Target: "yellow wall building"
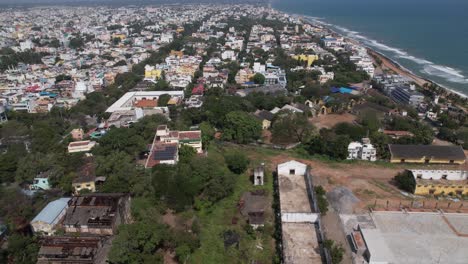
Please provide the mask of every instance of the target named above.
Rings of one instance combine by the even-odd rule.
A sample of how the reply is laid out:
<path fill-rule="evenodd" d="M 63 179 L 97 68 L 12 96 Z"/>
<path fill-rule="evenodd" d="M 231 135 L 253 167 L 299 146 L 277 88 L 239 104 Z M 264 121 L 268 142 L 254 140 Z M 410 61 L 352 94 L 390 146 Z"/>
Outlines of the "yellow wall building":
<path fill-rule="evenodd" d="M 76 194 L 85 189 L 90 190 L 88 191 L 95 192 L 96 190 L 96 188 L 94 179 L 88 179 L 90 180 L 77 181 L 72 183 L 72 186 Z"/>
<path fill-rule="evenodd" d="M 307 61 L 307 67 L 310 67 L 313 63 L 315 61 L 319 59 L 318 55 L 306 54 L 301 54 L 299 55 L 293 55 L 292 58 L 296 60 L 303 61 Z"/>
<path fill-rule="evenodd" d="M 451 194 L 456 195 L 468 195 L 468 186 L 466 180 L 462 181 L 435 180 L 416 180 L 416 186 L 414 194 L 419 195 L 447 195 Z"/>
<path fill-rule="evenodd" d="M 145 79 L 151 79 L 155 80 L 160 79 L 162 74 L 162 70 L 160 69 L 156 69 L 153 67 L 145 67 Z"/>
<path fill-rule="evenodd" d="M 423 145 L 398 145 L 390 144 L 389 148 L 391 155 L 390 163 L 409 163 L 432 164 L 448 164 L 461 165 L 466 162 L 466 157 L 463 150 L 460 146 L 445 146 Z"/>

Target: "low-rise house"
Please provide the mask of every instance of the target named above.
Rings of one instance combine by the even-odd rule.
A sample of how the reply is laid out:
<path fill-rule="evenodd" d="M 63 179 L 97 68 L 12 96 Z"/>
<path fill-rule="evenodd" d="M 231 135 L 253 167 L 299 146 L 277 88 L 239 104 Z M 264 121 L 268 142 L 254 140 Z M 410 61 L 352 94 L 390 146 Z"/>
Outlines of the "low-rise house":
<path fill-rule="evenodd" d="M 464 151 L 461 146 L 446 146 L 424 145 L 403 145 L 389 144 L 389 148 L 391 156 L 390 163 L 413 163 L 436 164 L 456 164 L 460 165 L 466 163 L 466 157 Z"/>
<path fill-rule="evenodd" d="M 73 140 L 83 140 L 84 136 L 84 132 L 83 129 L 79 128 L 75 129 L 73 129 L 70 133 Z"/>
<path fill-rule="evenodd" d="M 61 198 L 51 202 L 43 209 L 41 211 L 31 222 L 31 226 L 34 233 L 38 233 L 46 235 L 52 235 L 56 231 L 55 228 L 64 216 L 69 205 L 68 204 L 71 198 Z"/>
<path fill-rule="evenodd" d="M 68 153 L 87 152 L 91 151 L 91 149 L 97 144 L 95 143 L 97 142 L 93 141 L 85 140 L 87 141 L 82 141 L 70 142 L 68 146 Z"/>
<path fill-rule="evenodd" d="M 51 188 L 49 180 L 49 174 L 48 172 L 44 172 L 39 174 L 33 179 L 33 183 L 30 185 L 30 189 L 33 190 L 48 190 Z"/>
<path fill-rule="evenodd" d="M 254 114 L 262 123 L 262 129 L 266 130 L 270 128 L 274 117 L 274 114 L 268 111 L 264 110 L 257 110 Z"/>
<path fill-rule="evenodd" d="M 409 170 L 416 182 L 414 194 L 419 195 L 468 195 L 468 170 L 461 170 L 458 168 L 454 169 L 446 168 L 441 169 L 413 169 Z"/>

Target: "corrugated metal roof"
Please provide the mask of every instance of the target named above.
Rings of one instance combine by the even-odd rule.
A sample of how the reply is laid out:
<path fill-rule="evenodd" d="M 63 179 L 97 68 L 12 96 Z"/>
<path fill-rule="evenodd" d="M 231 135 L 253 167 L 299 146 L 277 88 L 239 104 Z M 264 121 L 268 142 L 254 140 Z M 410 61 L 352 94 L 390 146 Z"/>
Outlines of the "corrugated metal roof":
<path fill-rule="evenodd" d="M 62 211 L 63 209 L 67 207 L 68 201 L 72 198 L 61 198 L 56 200 L 49 203 L 31 222 L 35 222 L 40 221 L 51 224 L 57 217 Z"/>

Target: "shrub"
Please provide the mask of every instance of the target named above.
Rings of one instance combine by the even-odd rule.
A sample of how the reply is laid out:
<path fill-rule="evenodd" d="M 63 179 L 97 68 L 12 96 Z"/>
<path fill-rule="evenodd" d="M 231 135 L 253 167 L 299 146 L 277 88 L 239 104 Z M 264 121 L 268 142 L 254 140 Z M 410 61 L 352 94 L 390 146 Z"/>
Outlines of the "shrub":
<path fill-rule="evenodd" d="M 394 179 L 396 183 L 397 186 L 401 189 L 407 192 L 414 193 L 416 185 L 416 182 L 411 172 L 409 171 L 404 171 L 395 176 Z"/>

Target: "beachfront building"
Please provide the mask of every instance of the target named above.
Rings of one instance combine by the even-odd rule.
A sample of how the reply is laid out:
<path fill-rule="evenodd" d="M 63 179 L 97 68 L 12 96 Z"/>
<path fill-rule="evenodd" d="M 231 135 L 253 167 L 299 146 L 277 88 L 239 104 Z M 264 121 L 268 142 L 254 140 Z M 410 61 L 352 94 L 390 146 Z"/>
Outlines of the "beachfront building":
<path fill-rule="evenodd" d="M 424 102 L 424 97 L 421 93 L 417 92 L 414 85 L 410 85 L 409 87 L 407 86 L 398 86 L 391 92 L 390 97 L 397 102 L 403 104 L 410 105 L 414 107 L 416 107 L 420 105 L 420 104 Z"/>

